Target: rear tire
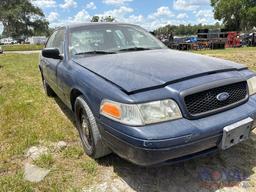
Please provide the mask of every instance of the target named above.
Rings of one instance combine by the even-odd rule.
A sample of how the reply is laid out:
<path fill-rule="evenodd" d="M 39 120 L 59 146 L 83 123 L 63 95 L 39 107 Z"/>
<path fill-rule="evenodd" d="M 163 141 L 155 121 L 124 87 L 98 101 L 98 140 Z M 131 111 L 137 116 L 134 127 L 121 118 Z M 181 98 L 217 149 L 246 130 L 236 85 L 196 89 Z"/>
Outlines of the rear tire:
<path fill-rule="evenodd" d="M 48 84 L 45 79 L 41 80 L 43 81 L 43 86 L 45 93 L 48 97 L 55 97 L 56 95 L 54 91 L 52 89 Z"/>
<path fill-rule="evenodd" d="M 106 147 L 102 141 L 100 133 L 94 116 L 91 110 L 85 100 L 83 96 L 80 96 L 76 99 L 74 108 L 76 123 L 77 127 L 83 147 L 86 154 L 91 157 L 95 159 L 97 159 L 107 155 L 111 153 L 110 149 Z"/>

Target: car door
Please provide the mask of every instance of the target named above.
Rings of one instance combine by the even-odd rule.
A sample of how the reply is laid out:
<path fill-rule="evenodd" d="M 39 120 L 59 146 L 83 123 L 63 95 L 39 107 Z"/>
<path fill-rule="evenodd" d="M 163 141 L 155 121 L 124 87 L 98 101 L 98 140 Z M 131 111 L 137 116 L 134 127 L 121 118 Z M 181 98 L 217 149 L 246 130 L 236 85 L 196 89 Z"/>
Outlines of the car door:
<path fill-rule="evenodd" d="M 57 78 L 57 69 L 59 64 L 60 66 L 63 62 L 63 60 L 59 59 L 55 59 L 42 57 L 41 62 L 43 62 L 43 67 L 44 77 L 53 90 L 58 94 L 60 93 L 60 91 L 58 87 Z M 64 35 L 65 31 L 64 29 L 60 29 L 60 30 L 55 31 L 49 39 L 46 45 L 46 48 L 58 48 L 60 52 L 60 54 L 64 55 Z"/>

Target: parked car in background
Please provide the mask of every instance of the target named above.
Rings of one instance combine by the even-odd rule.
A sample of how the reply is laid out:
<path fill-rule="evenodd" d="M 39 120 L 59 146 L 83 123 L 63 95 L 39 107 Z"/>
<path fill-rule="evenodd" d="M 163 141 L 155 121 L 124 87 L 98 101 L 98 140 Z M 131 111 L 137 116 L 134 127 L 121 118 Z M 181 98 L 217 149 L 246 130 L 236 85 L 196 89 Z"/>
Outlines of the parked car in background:
<path fill-rule="evenodd" d="M 18 41 L 17 42 L 17 44 L 24 44 L 25 42 L 25 38 L 18 38 L 14 40 Z"/>
<path fill-rule="evenodd" d="M 17 41 L 10 37 L 6 38 L 4 38 L 0 40 L 0 43 L 4 45 L 17 44 Z"/>
<path fill-rule="evenodd" d="M 91 23 L 89 24 L 70 25 L 58 29 L 52 34 L 42 52 L 39 66 L 45 91 L 48 96 L 58 95 L 65 104 L 73 111 L 79 133 L 85 152 L 93 158 L 100 158 L 112 152 L 127 160 L 139 165 L 148 166 L 163 163 L 175 162 L 205 155 L 221 150 L 225 150 L 248 139 L 252 130 L 256 127 L 256 74 L 244 66 L 233 62 L 186 52 L 170 50 L 154 37 L 139 26 L 116 23 Z"/>
<path fill-rule="evenodd" d="M 3 50 L 1 46 L 0 47 L 0 54 L 4 53 L 3 52 Z"/>

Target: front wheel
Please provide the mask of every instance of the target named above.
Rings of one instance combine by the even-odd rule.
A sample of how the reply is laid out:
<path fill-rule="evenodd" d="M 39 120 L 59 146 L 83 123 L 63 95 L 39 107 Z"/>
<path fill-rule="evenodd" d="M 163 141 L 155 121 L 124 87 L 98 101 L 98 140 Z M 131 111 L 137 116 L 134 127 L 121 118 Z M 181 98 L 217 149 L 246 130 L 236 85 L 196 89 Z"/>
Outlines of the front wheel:
<path fill-rule="evenodd" d="M 77 127 L 83 147 L 87 155 L 95 159 L 100 158 L 107 155 L 111 153 L 110 149 L 106 147 L 102 141 L 100 133 L 94 116 L 91 110 L 85 100 L 83 96 L 80 96 L 76 99 L 75 104 L 75 115 L 76 123 Z"/>

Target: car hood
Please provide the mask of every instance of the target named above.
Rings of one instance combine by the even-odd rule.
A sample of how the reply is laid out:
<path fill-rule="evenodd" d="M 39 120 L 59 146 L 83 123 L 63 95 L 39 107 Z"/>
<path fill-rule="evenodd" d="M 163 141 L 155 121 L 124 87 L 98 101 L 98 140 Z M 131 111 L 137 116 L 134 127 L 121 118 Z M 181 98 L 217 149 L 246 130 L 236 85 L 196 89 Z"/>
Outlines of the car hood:
<path fill-rule="evenodd" d="M 239 64 L 233 62 L 201 55 L 191 53 L 165 49 L 158 49 L 160 50 L 155 50 L 131 52 L 109 55 L 100 55 L 88 57 L 80 57 L 72 60 L 92 72 L 111 82 L 127 93 L 139 92 L 143 90 L 157 88 L 161 86 L 164 86 L 170 83 L 211 73 L 233 70 L 239 70 L 247 68 Z"/>

